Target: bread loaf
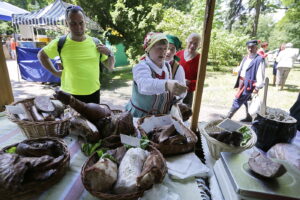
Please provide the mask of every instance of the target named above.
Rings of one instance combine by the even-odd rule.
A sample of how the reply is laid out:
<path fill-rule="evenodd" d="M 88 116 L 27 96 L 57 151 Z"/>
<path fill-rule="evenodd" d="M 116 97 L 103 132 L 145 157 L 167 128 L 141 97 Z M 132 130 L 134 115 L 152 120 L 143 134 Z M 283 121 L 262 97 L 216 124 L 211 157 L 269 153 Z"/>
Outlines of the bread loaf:
<path fill-rule="evenodd" d="M 127 151 L 122 160 L 119 167 L 118 174 L 118 178 L 116 183 L 114 187 L 114 192 L 118 194 L 133 192 L 137 191 L 138 187 L 137 186 L 137 178 L 141 173 L 144 163 L 149 154 L 149 152 L 144 150 L 140 148 L 132 148 Z"/>

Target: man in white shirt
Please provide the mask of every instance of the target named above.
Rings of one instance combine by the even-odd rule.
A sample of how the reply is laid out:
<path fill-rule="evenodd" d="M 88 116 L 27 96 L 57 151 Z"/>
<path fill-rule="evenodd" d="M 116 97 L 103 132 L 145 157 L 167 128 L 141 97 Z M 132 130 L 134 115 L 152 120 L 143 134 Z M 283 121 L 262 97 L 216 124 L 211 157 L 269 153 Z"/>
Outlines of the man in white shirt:
<path fill-rule="evenodd" d="M 258 47 L 258 40 L 251 40 L 246 43 L 248 54 L 242 61 L 239 67 L 239 74 L 234 88 L 238 88 L 238 91 L 236 95 L 231 108 L 226 117 L 230 119 L 241 106 L 243 103 L 246 107 L 246 118 L 240 121 L 247 122 L 251 122 L 252 118 L 248 111 L 248 107 L 247 102 L 250 98 L 252 93 L 258 93 L 259 89 L 260 89 L 264 86 L 265 68 L 265 60 L 257 53 Z"/>

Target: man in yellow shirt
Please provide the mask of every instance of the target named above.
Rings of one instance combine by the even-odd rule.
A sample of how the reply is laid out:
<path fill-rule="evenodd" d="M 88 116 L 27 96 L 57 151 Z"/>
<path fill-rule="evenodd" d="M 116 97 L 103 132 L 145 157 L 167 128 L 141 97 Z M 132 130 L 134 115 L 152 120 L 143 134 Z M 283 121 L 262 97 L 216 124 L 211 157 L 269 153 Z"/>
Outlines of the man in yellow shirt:
<path fill-rule="evenodd" d="M 100 84 L 99 78 L 100 70 L 99 72 L 100 53 L 101 55 L 101 61 L 104 61 L 104 65 L 110 70 L 113 69 L 115 61 L 113 54 L 108 48 L 101 44 L 96 45 L 92 37 L 85 34 L 85 27 L 86 25 L 84 11 L 78 6 L 69 6 L 66 11 L 66 22 L 70 32 L 67 36 L 60 54 L 58 51 L 58 38 L 52 41 L 38 53 L 38 57 L 43 66 L 54 75 L 61 78 L 61 90 L 71 94 L 76 98 L 84 102 L 89 103 L 91 102 L 96 103 L 100 103 Z M 60 56 L 63 66 L 63 70 L 57 70 L 53 65 L 49 58 L 53 59 L 57 56 Z"/>

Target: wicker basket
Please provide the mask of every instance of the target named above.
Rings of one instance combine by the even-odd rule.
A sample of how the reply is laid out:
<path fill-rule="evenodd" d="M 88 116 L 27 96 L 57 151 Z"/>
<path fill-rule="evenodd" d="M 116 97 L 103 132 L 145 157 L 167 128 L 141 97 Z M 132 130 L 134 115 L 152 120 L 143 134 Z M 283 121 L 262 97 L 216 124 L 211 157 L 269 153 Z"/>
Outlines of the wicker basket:
<path fill-rule="evenodd" d="M 209 123 L 202 127 L 200 131 L 201 133 L 206 139 L 209 150 L 212 157 L 217 160 L 220 156 L 220 152 L 227 152 L 238 153 L 250 148 L 254 146 L 257 140 L 257 137 L 254 131 L 251 129 L 252 136 L 250 140 L 243 146 L 237 147 L 226 144 L 217 140 L 209 135 L 209 133 L 213 132 L 224 131 L 215 126 L 224 120 L 217 120 Z"/>
<path fill-rule="evenodd" d="M 71 116 L 64 119 L 59 120 L 55 121 L 44 121 L 40 122 L 34 121 L 27 121 L 18 119 L 15 115 L 10 113 L 7 110 L 6 114 L 8 118 L 8 119 L 17 124 L 20 128 L 23 134 L 28 138 L 50 137 L 62 137 L 67 136 L 69 132 L 70 122 Z M 15 105 L 19 103 L 23 103 L 26 107 L 29 107 L 33 105 L 33 102 L 34 98 L 29 98 L 23 100 L 12 103 L 12 105 Z"/>
<path fill-rule="evenodd" d="M 23 142 L 27 143 L 36 142 L 52 141 L 59 144 L 62 148 L 64 157 L 62 161 L 57 164 L 56 167 L 57 170 L 54 175 L 53 175 L 46 181 L 33 181 L 26 183 L 21 186 L 22 188 L 16 192 L 17 191 L 11 191 L 1 188 L 0 189 L 0 199 L 19 200 L 31 199 L 34 196 L 38 195 L 44 191 L 48 189 L 53 185 L 57 183 L 65 174 L 69 167 L 70 160 L 70 156 L 67 145 L 66 144 L 62 139 L 53 137 L 43 137 L 45 138 L 40 138 L 24 140 Z M 2 149 L 0 152 L 1 153 L 10 148 L 18 145 L 20 143 L 15 143 L 17 144 L 10 145 Z"/>
<path fill-rule="evenodd" d="M 186 144 L 171 144 L 173 145 L 167 144 L 160 144 L 152 142 L 155 147 L 165 156 L 173 155 L 190 152 L 194 150 L 196 142 L 198 141 L 198 139 L 194 132 L 192 131 L 188 128 L 180 121 L 177 119 L 173 117 L 171 118 L 176 121 L 177 121 L 182 130 L 185 137 L 188 138 L 188 143 Z M 144 123 L 145 123 L 146 119 L 152 117 L 153 115 L 151 116 L 146 116 L 142 118 L 139 119 L 137 123 L 138 123 L 138 129 L 140 132 L 142 136 L 147 136 L 147 132 L 143 129 L 141 125 Z M 168 116 L 169 115 L 160 114 L 158 114 L 153 116 L 158 117 Z"/>
<path fill-rule="evenodd" d="M 86 178 L 85 174 L 85 170 L 94 164 L 99 160 L 99 158 L 96 152 L 90 156 L 87 160 L 82 167 L 81 172 L 81 176 L 82 182 L 86 190 L 92 194 L 94 196 L 101 199 L 102 200 L 135 200 L 143 196 L 143 193 L 148 189 L 142 189 L 136 192 L 129 193 L 123 194 L 118 194 L 106 193 L 95 191 L 91 189 Z M 164 163 L 164 167 L 161 171 L 163 175 L 159 181 L 161 183 L 164 177 L 167 172 L 167 169 L 165 161 L 162 154 L 154 147 L 150 144 L 147 149 L 148 151 L 153 152 L 158 155 L 159 155 L 161 159 Z"/>

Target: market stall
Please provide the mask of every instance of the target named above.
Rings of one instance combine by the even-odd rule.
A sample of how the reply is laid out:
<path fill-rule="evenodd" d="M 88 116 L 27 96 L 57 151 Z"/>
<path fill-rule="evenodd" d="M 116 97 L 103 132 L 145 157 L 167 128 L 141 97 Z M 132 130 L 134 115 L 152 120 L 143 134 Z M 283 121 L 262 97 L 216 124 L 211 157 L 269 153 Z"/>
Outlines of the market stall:
<path fill-rule="evenodd" d="M 1 0 L 0 5 L 0 20 L 8 21 L 12 21 L 12 15 L 15 14 L 21 14 L 28 13 L 30 12 L 23 9 L 6 2 L 2 2 Z"/>
<path fill-rule="evenodd" d="M 25 80 L 35 82 L 49 82 L 58 83 L 60 82 L 60 78 L 54 76 L 47 70 L 43 67 L 41 65 L 37 57 L 38 51 L 39 53 L 40 48 L 25 48 L 17 47 L 17 56 L 18 54 L 17 60 L 21 76 L 23 80 Z M 53 59 L 52 61 L 53 63 L 57 70 L 58 69 L 59 69 L 57 64 Z"/>
<path fill-rule="evenodd" d="M 243 151 L 250 147 L 249 151 L 258 150 L 254 147 L 256 135 L 249 127 L 246 127 L 251 133 L 244 145 L 239 142 L 237 146 L 230 146 L 233 143 L 220 145 L 219 142 L 213 140 L 211 135 L 214 131 L 208 131 L 206 124 L 192 124 L 192 129 L 195 133 L 197 128 L 202 130 L 201 135 L 198 139 L 202 142 L 196 146 L 204 151 L 206 167 L 202 163 L 191 150 L 190 145 L 195 145 L 194 134 L 189 131 L 185 132 L 187 128 L 182 126 L 183 122 L 170 116 L 153 116 L 148 119 L 134 119 L 139 122 L 135 125 L 141 134 L 152 134 L 154 139 L 152 141 L 163 154 L 171 153 L 165 144 L 159 144 L 175 136 L 177 140 L 171 140 L 179 143 L 180 146 L 175 145 L 177 150 L 184 154 L 172 160 L 165 155 L 169 172 L 160 184 L 155 184 L 152 189 L 145 192 L 142 199 L 214 199 L 219 200 L 226 199 L 240 199 L 240 196 L 227 197 L 235 192 L 239 195 L 243 193 L 242 199 L 300 199 L 292 192 L 296 191 L 291 187 L 285 187 L 286 191 L 282 191 L 282 185 L 279 179 L 267 179 L 256 176 L 247 167 L 248 154 Z M 93 191 L 83 189 L 85 186 L 85 177 L 81 173 L 82 167 L 87 165 L 86 160 L 88 157 L 81 152 L 77 137 L 80 133 L 74 136 L 74 132 L 81 130 L 81 134 L 85 132 L 78 128 L 73 128 L 70 132 L 70 136 L 65 137 L 64 140 L 68 145 L 71 157 L 70 162 L 70 168 L 60 182 L 35 198 L 63 199 L 94 199 L 89 192 L 93 193 Z M 113 128 L 114 133 L 119 131 L 125 125 L 115 118 L 109 122 L 107 119 L 114 110 L 109 110 L 103 105 L 100 110 L 99 106 L 93 109 L 82 104 L 71 98 L 64 98 L 59 99 L 64 103 L 72 107 L 79 112 L 82 116 L 91 121 L 98 130 L 105 128 Z M 17 125 L 12 123 L 3 115 L 0 119 L 0 147 L 5 147 L 14 143 L 19 142 L 25 139 Z M 60 118 L 55 122 L 49 122 L 45 119 L 50 116 L 43 113 L 42 118 L 38 112 L 34 112 L 35 120 L 29 122 L 20 120 L 23 115 L 18 116 L 16 121 L 27 130 L 33 128 L 37 134 L 40 133 L 35 127 L 43 123 L 42 130 L 46 130 L 43 125 L 57 125 L 60 120 L 64 120 L 64 118 Z M 237 167 L 242 173 L 247 173 L 247 178 L 251 177 L 251 184 L 255 185 L 259 182 L 261 188 L 268 187 L 268 194 L 263 191 L 259 191 L 257 187 L 250 192 L 253 196 L 241 192 L 250 189 L 249 185 L 237 185 L 234 178 L 239 176 L 234 173 L 234 169 L 231 165 Z M 202 72 L 206 70 L 206 66 L 209 43 L 210 32 L 212 20 L 211 13 L 207 15 L 208 21 L 208 29 L 203 29 L 206 34 L 203 44 L 206 48 L 202 48 L 202 56 L 200 64 Z M 205 73 L 197 80 L 201 81 L 197 84 L 198 92 L 194 109 L 193 122 L 198 122 L 198 116 L 203 88 Z M 288 174 L 280 174 L 286 177 L 283 182 L 289 186 L 299 184 L 299 173 L 292 167 L 287 167 Z M 186 177 L 186 173 L 190 173 L 202 167 L 205 168 L 209 167 L 209 172 L 205 171 L 196 173 Z M 166 134 L 171 128 L 173 132 L 165 137 L 155 137 L 154 131 Z M 289 138 L 288 142 L 292 142 L 299 147 L 299 131 L 295 139 Z M 243 156 L 242 163 L 234 161 L 235 157 Z M 210 182 L 208 188 L 203 177 L 209 176 Z M 103 124 L 114 121 L 119 123 L 115 125 L 104 126 Z M 220 179 L 221 175 L 227 173 L 229 178 Z M 164 130 L 158 129 L 166 125 L 171 125 L 167 122 L 171 122 L 173 126 L 164 127 Z M 213 13 L 214 2 L 208 6 Z M 97 131 L 89 129 L 92 137 Z M 212 141 L 220 146 L 212 148 Z M 237 150 L 235 153 L 219 153 L 222 151 L 228 151 L 233 152 Z M 133 120 L 124 120 L 129 124 Z M 229 150 L 223 150 L 229 145 Z M 30 113 L 33 110 L 30 104 Z M 218 174 L 222 169 L 224 173 Z M 125 128 L 123 131 L 132 130 Z M 237 130 L 244 126 L 240 125 Z M 50 132 L 44 131 L 45 135 Z M 207 131 L 208 137 L 204 136 Z M 30 128 L 28 124 L 34 125 Z M 214 165 L 217 162 L 222 164 Z M 216 132 L 221 132 L 218 128 Z M 94 145 L 92 149 L 97 149 Z M 137 164 L 132 161 L 132 165 Z M 296 131 L 292 132 L 295 136 Z M 203 178 L 195 178 L 195 176 Z M 102 191 L 100 195 L 104 195 Z M 101 121 L 99 116 L 102 116 Z M 150 123 L 145 125 L 146 122 Z"/>
<path fill-rule="evenodd" d="M 300 163 L 296 161 L 299 156 L 300 146 L 300 131 L 294 131 L 294 136 L 290 143 L 286 143 L 284 142 L 276 144 L 268 151 L 262 151 L 257 145 L 238 153 L 231 153 L 233 149 L 220 152 L 217 160 L 215 157 L 210 148 L 212 138 L 208 139 L 202 134 L 202 141 L 206 164 L 211 169 L 212 169 L 209 180 L 210 184 L 210 190 L 212 195 L 212 199 L 237 200 L 246 199 L 244 200 L 253 199 L 257 200 L 274 199 L 284 199 L 292 200 L 299 199 L 299 194 L 298 194 L 300 171 L 299 172 Z M 276 164 L 282 164 L 286 169 L 283 174 L 274 175 L 274 177 L 267 177 L 269 172 L 266 168 L 271 165 L 271 162 L 267 164 L 261 164 L 263 163 L 262 159 L 259 160 L 260 164 L 258 169 L 263 171 L 264 176 L 258 174 L 250 168 L 250 161 L 257 152 L 261 153 L 276 162 Z M 207 122 L 199 123 L 200 132 L 205 132 L 204 130 L 209 126 Z M 274 159 L 274 151 L 281 154 L 281 158 L 278 157 Z M 283 160 L 285 156 L 290 157 L 291 160 Z M 275 138 L 275 134 L 269 133 Z M 219 143 L 217 140 L 213 142 Z M 288 151 L 295 151 L 292 153 Z M 299 163 L 295 165 L 292 163 Z"/>
<path fill-rule="evenodd" d="M 177 144 L 159 143 L 160 138 L 152 141 L 164 156 L 168 170 L 161 182 L 156 184 L 150 189 L 145 191 L 141 200 L 168 199 L 180 199 L 184 200 L 193 199 L 207 200 L 212 199 L 216 200 L 255 199 L 284 199 L 293 200 L 298 199 L 297 189 L 300 183 L 299 163 L 297 158 L 300 146 L 300 133 L 299 130 L 289 145 L 296 149 L 286 155 L 295 155 L 294 159 L 287 161 L 280 160 L 286 169 L 283 174 L 273 177 L 262 177 L 252 172 L 249 168 L 249 160 L 253 152 L 257 151 L 262 152 L 259 148 L 255 147 L 254 143 L 257 139 L 255 134 L 243 145 L 237 147 L 216 141 L 206 134 L 214 130 L 214 135 L 219 129 L 215 126 L 221 121 L 208 123 L 203 122 L 198 124 L 202 134 L 201 140 L 205 158 L 205 165 L 197 158 L 189 144 L 194 144 L 193 135 L 178 119 L 167 115 L 158 116 L 150 116 L 140 119 L 135 117 L 132 122 L 141 136 L 145 134 L 152 140 L 150 136 L 154 131 L 169 130 L 166 126 L 171 123 L 180 134 L 189 138 L 190 143 L 183 143 Z M 87 164 L 96 154 L 87 155 L 92 149 L 96 150 L 102 145 L 116 145 L 112 140 L 102 140 L 102 144 L 95 143 L 93 146 L 84 148 L 82 141 L 79 136 L 83 136 L 88 140 L 95 140 L 96 130 L 75 121 L 81 118 L 77 115 L 68 115 L 69 110 L 62 115 L 55 122 L 47 121 L 20 121 L 22 115 L 16 113 L 17 117 L 7 111 L 7 116 L 0 112 L 0 149 L 4 148 L 8 149 L 12 144 L 19 143 L 29 138 L 44 136 L 56 136 L 58 127 L 60 136 L 69 135 L 62 139 L 67 144 L 70 155 L 70 167 L 66 170 L 65 174 L 54 186 L 50 185 L 34 198 L 41 199 L 45 198 L 52 199 L 96 199 L 97 195 L 87 188 L 83 174 L 88 169 Z M 88 119 L 98 126 L 97 130 L 107 130 L 103 134 L 110 132 L 118 133 L 133 132 L 128 126 L 130 118 L 127 112 L 122 114 L 117 110 L 110 110 L 115 113 L 115 117 L 110 122 L 107 117 L 108 110 L 106 105 L 100 105 L 103 118 L 99 118 L 92 115 L 90 109 L 96 111 L 89 106 L 83 110 L 79 107 L 85 105 L 72 100 L 70 106 L 81 112 L 84 119 Z M 133 145 L 136 141 L 133 137 L 129 137 L 121 143 Z M 28 102 L 33 99 L 19 101 L 14 105 L 22 103 L 28 107 Z M 44 97 L 35 97 L 35 102 L 44 102 Z M 71 119 L 71 128 L 66 130 L 66 121 Z M 118 126 L 112 125 L 108 126 L 104 123 L 117 123 Z M 68 104 L 69 100 L 64 97 L 62 101 Z M 39 115 L 30 111 L 35 119 Z M 237 123 L 238 129 L 246 126 Z M 49 115 L 43 115 L 44 119 L 48 119 Z M 180 155 L 171 156 L 169 155 L 180 153 Z M 212 145 L 220 145 L 215 147 L 211 149 Z M 172 115 L 177 117 L 176 112 Z M 102 126 L 97 125 L 100 121 Z M 51 108 L 47 105 L 46 109 Z M 19 113 L 15 110 L 13 112 Z"/>
<path fill-rule="evenodd" d="M 48 82 L 59 82 L 59 80 L 50 73 L 46 72 L 39 62 L 36 58 L 37 52 L 51 40 L 45 35 L 38 35 L 35 37 L 33 33 L 33 28 L 35 28 L 39 33 L 39 29 L 43 30 L 47 29 L 52 30 L 66 30 L 65 13 L 67 7 L 71 5 L 71 4 L 63 2 L 62 0 L 56 0 L 55 2 L 37 11 L 32 12 L 28 13 L 18 14 L 14 14 L 12 18 L 12 22 L 14 26 L 19 27 L 20 32 L 22 33 L 22 37 L 27 39 L 31 39 L 33 41 L 18 41 L 20 48 L 17 49 L 18 57 L 17 61 L 21 72 L 21 77 L 25 80 L 31 81 Z M 93 30 L 101 30 L 100 26 L 89 18 L 87 16 L 87 28 Z M 30 57 L 35 59 L 24 58 L 23 54 L 30 55 Z M 40 73 L 31 73 L 38 71 Z M 35 55 L 32 54 L 35 52 Z M 28 36 L 32 35 L 32 37 Z"/>
<path fill-rule="evenodd" d="M 143 196 L 141 199 L 145 200 L 164 199 L 206 199 L 210 195 L 205 182 L 205 177 L 207 177 L 208 169 L 196 156 L 196 155 L 192 152 L 186 154 L 168 158 L 167 163 L 169 170 L 173 169 L 173 172 L 165 174 L 164 178 L 160 184 L 155 184 L 152 189 L 145 191 Z M 97 199 L 93 193 L 88 189 L 84 181 L 83 171 L 86 167 L 87 160 L 89 158 L 83 150 L 79 142 L 78 137 L 75 133 L 79 131 L 80 133 L 80 128 L 73 127 L 70 131 L 69 136 L 64 137 L 63 141 L 67 144 L 70 157 L 70 166 L 61 179 L 54 185 L 48 185 L 48 189 L 45 189 L 43 193 L 36 194 L 33 198 L 41 199 L 45 198 L 52 199 Z M 39 136 L 52 134 L 56 134 L 55 129 L 51 128 L 52 132 L 46 131 L 37 131 L 45 128 L 46 127 L 50 128 L 51 125 L 46 122 L 25 122 L 17 119 L 12 114 L 6 116 L 2 115 L 0 118 L 0 149 L 4 148 L 9 149 L 11 144 L 19 143 L 30 137 L 34 137 L 37 133 Z M 28 99 L 18 102 L 28 106 Z M 4 164 L 1 160 L 2 158 L 0 152 L 0 165 Z M 13 123 L 7 119 L 7 116 L 14 121 L 15 123 Z M 24 131 L 26 131 L 27 138 L 24 135 Z M 27 198 L 29 194 L 25 193 L 24 194 Z M 43 124 L 43 127 L 39 127 L 39 124 Z M 62 129 L 58 129 L 65 132 L 66 130 Z M 87 132 L 81 132 L 81 134 L 85 134 Z M 130 163 L 130 165 L 134 165 L 136 163 Z M 198 178 L 194 178 L 197 174 Z M 59 124 L 59 121 L 54 123 Z M 28 127 L 29 123 L 32 126 Z M 187 162 L 191 164 L 186 165 Z M 1 189 L 0 193 L 4 191 Z M 44 182 L 40 182 L 42 185 Z M 35 187 L 39 187 L 37 184 Z M 133 120 L 137 121 L 138 119 Z"/>

